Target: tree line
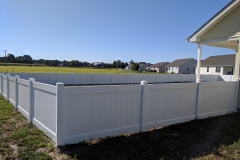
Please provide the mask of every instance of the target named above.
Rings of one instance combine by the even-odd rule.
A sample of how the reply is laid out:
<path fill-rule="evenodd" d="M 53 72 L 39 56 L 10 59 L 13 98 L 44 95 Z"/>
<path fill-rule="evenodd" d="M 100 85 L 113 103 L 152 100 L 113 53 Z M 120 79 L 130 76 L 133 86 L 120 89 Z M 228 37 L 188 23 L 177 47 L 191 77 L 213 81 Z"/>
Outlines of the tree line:
<path fill-rule="evenodd" d="M 103 62 L 96 65 L 93 63 L 92 63 L 85 61 L 82 62 L 78 60 L 73 60 L 69 61 L 65 60 L 62 61 L 58 60 L 38 59 L 34 59 L 29 55 L 17 56 L 16 58 L 13 54 L 9 54 L 5 57 L 0 57 L 0 62 L 15 63 L 33 64 L 38 65 L 54 66 L 77 67 L 89 67 L 108 68 L 119 68 L 124 69 L 127 65 L 128 67 L 128 62 L 124 62 L 120 60 L 116 60 L 112 62 L 114 63 L 105 63 Z"/>

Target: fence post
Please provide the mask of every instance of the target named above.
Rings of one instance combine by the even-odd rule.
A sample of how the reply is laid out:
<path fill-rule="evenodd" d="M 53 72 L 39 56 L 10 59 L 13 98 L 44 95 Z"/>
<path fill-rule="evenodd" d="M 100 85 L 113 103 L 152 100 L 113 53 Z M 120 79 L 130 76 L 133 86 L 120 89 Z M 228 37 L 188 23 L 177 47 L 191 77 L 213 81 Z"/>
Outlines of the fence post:
<path fill-rule="evenodd" d="M 239 81 L 237 78 L 235 89 L 235 95 L 234 100 L 235 98 L 234 103 L 234 107 L 233 111 L 236 112 L 237 112 L 238 106 L 239 92 Z"/>
<path fill-rule="evenodd" d="M 198 119 L 199 115 L 199 109 L 200 99 L 201 85 L 201 80 L 197 83 L 198 87 L 197 85 L 196 97 L 195 112 L 195 119 Z"/>
<path fill-rule="evenodd" d="M 18 107 L 18 80 L 19 76 L 17 74 L 15 77 L 15 108 L 17 111 Z"/>
<path fill-rule="evenodd" d="M 1 94 L 3 97 L 3 75 L 5 74 L 1 73 Z"/>
<path fill-rule="evenodd" d="M 8 73 L 6 78 L 7 84 L 7 89 L 6 93 L 7 92 L 6 94 L 7 98 L 6 96 L 8 103 L 9 101 L 9 77 L 10 75 Z"/>
<path fill-rule="evenodd" d="M 111 75 L 111 84 L 113 84 L 112 79 L 112 72 Z"/>
<path fill-rule="evenodd" d="M 48 84 L 50 84 L 50 73 L 49 72 L 47 73 L 48 77 Z"/>
<path fill-rule="evenodd" d="M 57 146 L 62 145 L 64 145 L 64 122 L 65 124 L 64 119 L 64 83 L 59 82 L 57 83 L 56 84 L 56 122 L 57 122 L 56 126 L 56 130 L 57 142 L 56 141 Z"/>
<path fill-rule="evenodd" d="M 92 85 L 94 82 L 93 83 L 94 76 L 93 78 L 94 74 L 94 71 L 92 74 Z"/>
<path fill-rule="evenodd" d="M 31 123 L 33 122 L 34 114 L 34 102 L 33 87 L 33 82 L 35 82 L 35 79 L 33 78 L 29 78 L 29 117 L 28 122 Z"/>
<path fill-rule="evenodd" d="M 147 113 L 147 104 L 149 104 L 148 101 L 148 82 L 146 81 L 141 81 L 142 88 L 141 99 L 140 117 L 140 132 L 144 131 L 145 130 L 146 130 Z"/>

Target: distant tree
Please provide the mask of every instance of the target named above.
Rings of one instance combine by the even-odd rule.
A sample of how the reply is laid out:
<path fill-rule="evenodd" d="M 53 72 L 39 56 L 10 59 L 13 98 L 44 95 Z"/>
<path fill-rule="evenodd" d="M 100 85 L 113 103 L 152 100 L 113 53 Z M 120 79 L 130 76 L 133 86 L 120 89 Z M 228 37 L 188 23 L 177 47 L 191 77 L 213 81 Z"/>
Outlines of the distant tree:
<path fill-rule="evenodd" d="M 132 71 L 138 71 L 139 69 L 139 64 L 137 63 L 133 63 L 132 66 Z"/>
<path fill-rule="evenodd" d="M 128 62 L 125 62 L 125 67 L 129 66 L 128 65 Z"/>
<path fill-rule="evenodd" d="M 15 57 L 13 54 L 8 54 L 7 57 L 7 62 L 14 63 L 16 58 Z"/>
<path fill-rule="evenodd" d="M 68 66 L 68 64 L 69 62 L 65 60 L 63 60 L 62 63 L 63 66 Z"/>
<path fill-rule="evenodd" d="M 24 59 L 23 56 L 18 56 L 17 58 L 16 56 L 15 62 L 20 63 L 24 63 Z"/>
<path fill-rule="evenodd" d="M 131 59 L 129 63 L 131 64 L 134 64 L 134 61 L 132 60 Z"/>
<path fill-rule="evenodd" d="M 117 62 L 115 61 L 113 61 L 113 67 L 116 68 L 117 66 Z"/>
<path fill-rule="evenodd" d="M 121 60 L 117 60 L 116 62 L 116 66 L 117 68 L 121 68 L 121 62 L 122 64 Z"/>
<path fill-rule="evenodd" d="M 46 64 L 46 60 L 44 59 L 39 59 L 35 61 L 37 62 L 35 63 L 42 64 Z"/>
<path fill-rule="evenodd" d="M 120 68 L 124 69 L 126 67 L 125 64 L 126 63 L 121 62 L 121 67 Z"/>
<path fill-rule="evenodd" d="M 32 63 L 32 57 L 29 55 L 23 55 L 23 63 Z"/>

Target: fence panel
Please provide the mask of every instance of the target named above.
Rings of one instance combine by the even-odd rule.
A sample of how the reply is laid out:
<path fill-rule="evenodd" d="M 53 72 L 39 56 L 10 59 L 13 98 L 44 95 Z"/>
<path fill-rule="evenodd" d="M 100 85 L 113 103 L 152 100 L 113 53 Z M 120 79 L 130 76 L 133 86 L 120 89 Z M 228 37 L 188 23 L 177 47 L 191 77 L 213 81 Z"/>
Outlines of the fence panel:
<path fill-rule="evenodd" d="M 51 138 L 55 141 L 56 141 L 56 86 L 49 85 L 35 82 L 34 84 L 33 82 L 34 105 L 34 109 L 33 124 L 34 124 L 42 130 Z"/>
<path fill-rule="evenodd" d="M 148 129 L 156 127 L 179 123 L 187 121 L 194 119 L 195 115 L 195 108 L 196 98 L 197 84 L 193 83 L 182 83 L 180 84 L 167 84 L 149 85 L 148 88 L 148 100 L 147 117 L 146 128 Z"/>
<path fill-rule="evenodd" d="M 234 111 L 234 104 L 235 92 L 236 82 L 213 82 L 211 83 L 201 83 L 200 91 L 199 96 L 199 105 L 198 110 L 199 118 L 205 118 L 207 117 L 221 115 L 229 113 Z"/>
<path fill-rule="evenodd" d="M 93 84 L 93 74 L 73 74 L 73 84 Z"/>
<path fill-rule="evenodd" d="M 202 82 L 211 82 L 220 81 L 224 81 L 219 78 L 221 76 L 219 75 L 214 75 L 210 74 L 208 75 L 202 74 L 204 75 L 201 75 Z"/>
<path fill-rule="evenodd" d="M 151 74 L 147 75 L 149 74 L 144 74 L 143 79 L 144 80 L 148 82 L 149 83 L 157 83 L 157 74 Z M 138 81 L 138 83 L 139 83 L 139 82 Z"/>
<path fill-rule="evenodd" d="M 144 78 L 144 74 L 129 74 L 128 81 L 128 83 L 134 83 L 132 84 L 140 83 L 140 80 L 141 82 Z"/>
<path fill-rule="evenodd" d="M 140 109 L 141 85 L 127 85 L 123 86 L 114 86 L 74 87 L 65 87 L 65 129 L 66 134 L 65 143 L 75 143 L 84 140 L 108 136 L 124 134 L 125 133 L 139 131 Z"/>
<path fill-rule="evenodd" d="M 131 75 L 127 74 L 112 74 L 112 84 L 128 84 L 129 82 L 128 83 L 129 80 L 129 76 Z"/>
<path fill-rule="evenodd" d="M 112 82 L 111 78 L 111 74 L 93 74 L 93 84 L 111 84 Z"/>
<path fill-rule="evenodd" d="M 47 84 L 56 84 L 58 82 L 62 82 L 66 84 L 72 84 L 72 75 L 70 74 L 49 74 L 49 83 Z"/>
<path fill-rule="evenodd" d="M 3 90 L 1 83 L 2 85 L 2 78 L 1 77 L 2 75 L 0 73 L 0 90 L 1 94 Z"/>
<path fill-rule="evenodd" d="M 170 82 L 170 76 L 172 75 L 168 74 L 158 74 L 157 77 L 157 83 L 163 83 Z"/>
<path fill-rule="evenodd" d="M 220 75 L 219 80 L 220 81 L 236 81 L 234 77 L 234 75 Z"/>
<path fill-rule="evenodd" d="M 7 96 L 7 75 L 3 75 L 3 96 L 6 100 Z"/>
<path fill-rule="evenodd" d="M 16 95 L 15 86 L 16 86 L 15 77 L 13 77 L 9 76 L 9 101 L 14 107 L 16 99 Z"/>
<path fill-rule="evenodd" d="M 28 119 L 29 119 L 29 113 L 30 109 L 29 102 L 30 95 L 29 94 L 29 82 L 28 80 L 18 79 L 18 94 L 17 92 L 18 98 L 18 105 L 17 107 L 20 112 Z"/>

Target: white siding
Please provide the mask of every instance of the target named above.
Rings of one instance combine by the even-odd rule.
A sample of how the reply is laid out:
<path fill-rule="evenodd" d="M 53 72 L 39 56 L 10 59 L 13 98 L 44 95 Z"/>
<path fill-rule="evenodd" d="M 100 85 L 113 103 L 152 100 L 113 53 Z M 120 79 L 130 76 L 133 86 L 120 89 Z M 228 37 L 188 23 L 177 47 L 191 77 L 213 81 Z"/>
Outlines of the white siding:
<path fill-rule="evenodd" d="M 227 38 L 234 36 L 239 36 L 240 34 L 240 7 L 237 8 L 237 9 L 228 15 L 220 21 L 213 27 L 202 36 L 201 39 L 202 42 L 209 40 L 211 40 Z"/>

